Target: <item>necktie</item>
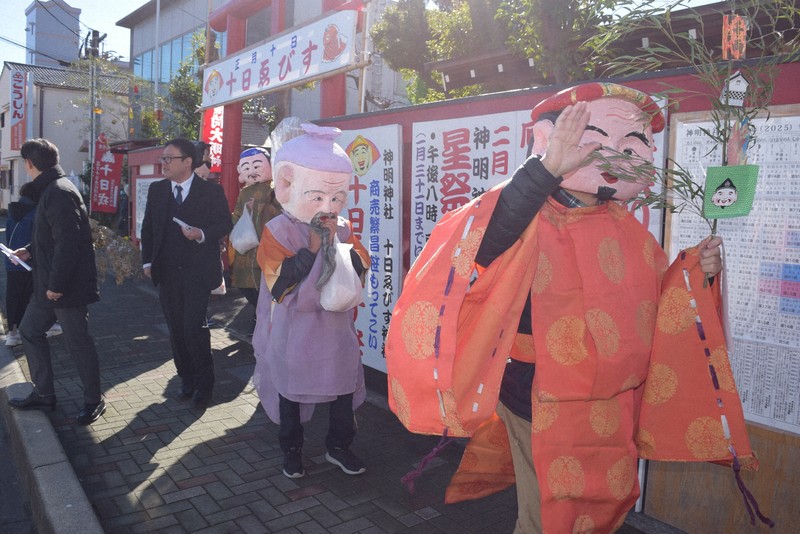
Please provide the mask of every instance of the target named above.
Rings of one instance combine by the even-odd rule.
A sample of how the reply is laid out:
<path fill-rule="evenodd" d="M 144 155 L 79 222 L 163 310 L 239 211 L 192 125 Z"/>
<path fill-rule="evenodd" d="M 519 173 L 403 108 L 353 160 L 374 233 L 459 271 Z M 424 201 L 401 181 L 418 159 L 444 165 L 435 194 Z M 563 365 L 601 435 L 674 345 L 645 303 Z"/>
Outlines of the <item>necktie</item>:
<path fill-rule="evenodd" d="M 175 194 L 175 198 L 177 205 L 181 205 L 183 201 L 182 192 L 182 186 L 176 184 L 175 188 L 176 192 Z"/>

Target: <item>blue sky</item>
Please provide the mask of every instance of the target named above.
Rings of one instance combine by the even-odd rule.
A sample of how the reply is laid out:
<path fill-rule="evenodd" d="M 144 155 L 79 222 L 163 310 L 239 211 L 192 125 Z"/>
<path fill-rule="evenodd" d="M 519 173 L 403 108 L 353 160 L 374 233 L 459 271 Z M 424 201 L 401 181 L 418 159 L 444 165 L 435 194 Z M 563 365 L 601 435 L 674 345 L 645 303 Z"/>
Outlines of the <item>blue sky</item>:
<path fill-rule="evenodd" d="M 129 48 L 129 29 L 117 27 L 115 23 L 148 2 L 148 0 L 129 0 L 125 1 L 115 0 L 66 0 L 67 4 L 75 8 L 81 9 L 80 20 L 81 41 L 91 28 L 109 34 L 103 42 L 105 51 L 112 51 L 128 60 Z M 37 0 L 2 0 L 3 23 L 0 27 L 0 65 L 5 61 L 25 63 L 28 57 L 25 49 L 8 42 L 13 41 L 22 45 L 26 45 L 26 21 L 25 10 Z"/>

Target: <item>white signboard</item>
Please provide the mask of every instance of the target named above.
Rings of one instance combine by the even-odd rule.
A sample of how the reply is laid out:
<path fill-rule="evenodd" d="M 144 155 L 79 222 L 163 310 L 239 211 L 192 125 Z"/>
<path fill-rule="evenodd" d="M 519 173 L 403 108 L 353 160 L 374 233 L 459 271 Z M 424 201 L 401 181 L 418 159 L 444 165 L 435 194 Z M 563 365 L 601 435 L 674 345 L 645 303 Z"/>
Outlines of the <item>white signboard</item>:
<path fill-rule="evenodd" d="M 516 169 L 525 161 L 532 125 L 529 109 L 516 111 L 446 120 L 414 123 L 412 137 L 412 179 L 410 255 L 412 264 L 423 248 L 436 222 L 447 212 L 460 207 L 487 190 L 511 177 Z M 636 210 L 636 215 L 660 241 L 662 221 L 661 212 L 643 207 Z M 665 157 L 664 134 L 654 135 L 657 163 L 662 165 Z"/>
<path fill-rule="evenodd" d="M 356 11 L 343 10 L 304 26 L 294 29 L 275 38 L 234 53 L 224 59 L 210 65 L 204 71 L 202 98 L 202 108 L 208 108 L 259 95 L 279 87 L 321 77 L 321 75 L 348 68 L 355 64 L 356 26 Z"/>
<path fill-rule="evenodd" d="M 370 254 L 371 263 L 367 278 L 364 304 L 356 309 L 356 326 L 364 364 L 381 371 L 386 372 L 384 345 L 392 310 L 400 291 L 402 268 L 402 215 L 401 180 L 402 142 L 401 129 L 399 124 L 358 130 L 345 131 L 336 140 L 350 156 L 354 170 L 345 216 L 351 221 L 354 231 Z"/>
<path fill-rule="evenodd" d="M 729 349 L 736 382 L 747 420 L 800 434 L 800 116 L 780 116 L 774 111 L 771 119 L 753 121 L 758 130 L 758 142 L 755 149 L 750 151 L 748 163 L 761 166 L 752 212 L 746 217 L 719 219 L 717 232 L 725 241 L 725 271 L 732 345 Z M 676 129 L 675 160 L 691 172 L 697 184 L 704 184 L 706 167 L 720 164 L 720 150 L 709 153 L 713 146 L 700 128 L 713 129 L 711 122 L 678 122 Z M 685 211 L 671 219 L 670 257 L 674 258 L 681 249 L 694 245 L 710 233 L 708 225 L 698 216 Z"/>
<path fill-rule="evenodd" d="M 492 187 L 511 177 L 515 169 L 524 161 L 529 137 L 530 110 L 523 112 L 509 112 L 445 120 L 415 123 L 412 132 L 412 153 L 411 222 L 410 251 L 412 264 L 426 243 L 435 224 L 444 214 L 463 205 Z"/>
<path fill-rule="evenodd" d="M 134 235 L 136 239 L 141 239 L 141 229 L 144 216 L 149 188 L 153 183 L 164 178 L 139 178 L 134 181 L 135 209 L 135 224 Z"/>

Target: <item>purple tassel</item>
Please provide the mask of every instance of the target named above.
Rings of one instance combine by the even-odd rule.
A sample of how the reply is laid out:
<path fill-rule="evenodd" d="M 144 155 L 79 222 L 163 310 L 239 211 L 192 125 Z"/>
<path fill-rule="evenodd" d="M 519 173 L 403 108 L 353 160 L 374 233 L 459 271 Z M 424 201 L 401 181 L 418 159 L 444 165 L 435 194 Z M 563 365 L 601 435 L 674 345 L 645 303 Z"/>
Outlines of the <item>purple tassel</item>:
<path fill-rule="evenodd" d="M 427 464 L 437 456 L 446 446 L 455 441 L 455 438 L 447 438 L 447 430 L 446 428 L 438 444 L 425 456 L 421 460 L 418 467 L 405 475 L 401 478 L 401 482 L 405 485 L 410 494 L 415 494 L 415 480 L 422 475 L 422 472 Z"/>
<path fill-rule="evenodd" d="M 769 518 L 762 514 L 755 498 L 745 485 L 740 473 L 741 467 L 738 457 L 734 454 L 733 461 L 733 467 L 737 484 L 739 489 L 743 496 L 745 506 L 750 517 L 750 521 L 751 525 L 755 526 L 755 515 L 757 515 L 760 521 L 771 528 L 775 527 L 775 523 Z"/>

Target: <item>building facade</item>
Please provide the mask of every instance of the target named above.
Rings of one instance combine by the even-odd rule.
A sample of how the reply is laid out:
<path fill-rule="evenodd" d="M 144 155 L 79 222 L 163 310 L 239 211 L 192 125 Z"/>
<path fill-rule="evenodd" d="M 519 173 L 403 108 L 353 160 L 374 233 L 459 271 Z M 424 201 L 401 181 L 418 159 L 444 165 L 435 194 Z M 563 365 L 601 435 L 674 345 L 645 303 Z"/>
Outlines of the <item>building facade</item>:
<path fill-rule="evenodd" d="M 17 199 L 20 186 L 29 180 L 19 155 L 18 147 L 24 139 L 45 137 L 59 146 L 61 165 L 67 174 L 81 175 L 90 155 L 88 150 L 92 118 L 89 97 L 92 81 L 88 71 L 75 68 L 60 68 L 5 62 L 0 75 L 0 124 L 0 209 L 7 209 L 8 203 Z M 101 75 L 96 80 L 99 98 L 95 122 L 96 132 L 104 132 L 111 141 L 127 139 L 128 101 L 128 80 L 121 77 Z"/>

